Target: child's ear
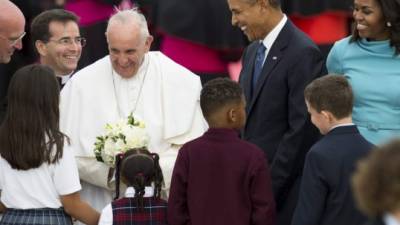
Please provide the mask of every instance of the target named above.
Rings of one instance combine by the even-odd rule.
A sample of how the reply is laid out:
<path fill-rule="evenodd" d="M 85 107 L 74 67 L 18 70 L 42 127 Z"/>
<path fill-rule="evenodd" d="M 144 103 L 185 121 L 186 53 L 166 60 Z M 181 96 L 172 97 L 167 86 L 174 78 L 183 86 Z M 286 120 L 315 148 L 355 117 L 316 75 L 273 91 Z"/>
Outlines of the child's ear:
<path fill-rule="evenodd" d="M 237 120 L 237 113 L 235 108 L 232 108 L 228 110 L 228 118 L 229 122 L 236 122 Z"/>
<path fill-rule="evenodd" d="M 322 110 L 321 113 L 325 118 L 326 119 L 330 122 L 333 122 L 335 118 L 334 117 L 332 113 L 328 111 Z"/>

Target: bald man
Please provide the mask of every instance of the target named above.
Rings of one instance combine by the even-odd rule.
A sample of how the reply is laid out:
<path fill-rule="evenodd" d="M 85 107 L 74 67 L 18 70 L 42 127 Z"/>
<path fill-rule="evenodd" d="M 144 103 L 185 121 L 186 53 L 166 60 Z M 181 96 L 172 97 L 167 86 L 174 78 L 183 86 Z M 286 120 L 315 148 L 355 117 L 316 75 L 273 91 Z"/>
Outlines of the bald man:
<path fill-rule="evenodd" d="M 0 0 L 0 60 L 0 64 L 5 64 L 9 63 L 13 54 L 16 49 L 22 49 L 22 41 L 21 41 L 25 34 L 24 30 L 25 26 L 25 20 L 24 16 L 19 8 L 13 3 L 8 0 Z M 4 77 L 4 74 L 0 74 L 3 77 L 0 81 L 0 123 L 1 123 L 5 114 L 6 108 L 6 103 L 5 98 L 6 92 L 8 85 L 8 79 Z"/>
<path fill-rule="evenodd" d="M 15 49 L 22 50 L 22 39 L 25 34 L 24 30 L 25 24 L 25 19 L 23 14 L 19 8 L 14 4 L 8 0 L 0 0 L 0 13 L 1 11 L 0 18 L 0 63 L 8 63 L 11 59 L 12 54 L 14 53 Z"/>

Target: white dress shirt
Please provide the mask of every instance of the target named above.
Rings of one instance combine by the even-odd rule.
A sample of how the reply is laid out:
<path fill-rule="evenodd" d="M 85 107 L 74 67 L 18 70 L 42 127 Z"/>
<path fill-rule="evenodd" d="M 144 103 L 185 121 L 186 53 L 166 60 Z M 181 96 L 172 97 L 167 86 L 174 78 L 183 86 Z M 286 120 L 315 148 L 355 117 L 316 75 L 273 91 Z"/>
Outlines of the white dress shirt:
<path fill-rule="evenodd" d="M 265 47 L 266 47 L 264 59 L 264 62 L 273 44 L 277 38 L 279 34 L 283 28 L 287 21 L 287 16 L 284 14 L 282 19 L 281 20 L 267 35 L 262 41 Z"/>

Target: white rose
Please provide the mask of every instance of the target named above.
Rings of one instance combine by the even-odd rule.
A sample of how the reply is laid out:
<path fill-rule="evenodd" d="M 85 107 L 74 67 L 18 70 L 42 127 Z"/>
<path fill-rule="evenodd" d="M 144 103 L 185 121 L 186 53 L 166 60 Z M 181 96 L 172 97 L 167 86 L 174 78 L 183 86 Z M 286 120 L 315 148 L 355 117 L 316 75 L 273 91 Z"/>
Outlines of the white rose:
<path fill-rule="evenodd" d="M 121 139 L 117 139 L 117 143 L 116 141 L 115 146 L 114 153 L 117 153 L 122 151 L 123 153 L 126 147 L 124 141 Z"/>
<path fill-rule="evenodd" d="M 115 145 L 114 141 L 109 138 L 105 140 L 104 146 L 104 150 L 102 152 L 102 157 L 104 162 L 108 164 L 112 162 L 113 161 L 112 159 L 114 155 L 115 149 L 116 148 Z M 111 158 L 111 162 L 110 160 Z"/>

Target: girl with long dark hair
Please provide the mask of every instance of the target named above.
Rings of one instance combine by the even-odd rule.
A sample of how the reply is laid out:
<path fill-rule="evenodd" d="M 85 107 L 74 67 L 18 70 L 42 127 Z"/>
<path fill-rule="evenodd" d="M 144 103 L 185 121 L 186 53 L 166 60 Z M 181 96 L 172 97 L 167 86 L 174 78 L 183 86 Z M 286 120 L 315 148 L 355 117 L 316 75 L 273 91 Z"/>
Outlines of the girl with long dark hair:
<path fill-rule="evenodd" d="M 79 190 L 81 189 L 77 167 L 72 151 L 69 147 L 68 139 L 59 129 L 59 87 L 54 73 L 49 67 L 41 65 L 30 65 L 20 69 L 13 75 L 8 92 L 8 106 L 5 119 L 0 128 L 0 187 L 1 191 L 0 208 L 4 213 L 0 225 L 9 225 L 41 224 L 50 225 L 72 225 L 71 216 L 87 224 L 97 224 L 100 215 L 86 203 L 80 200 Z"/>

